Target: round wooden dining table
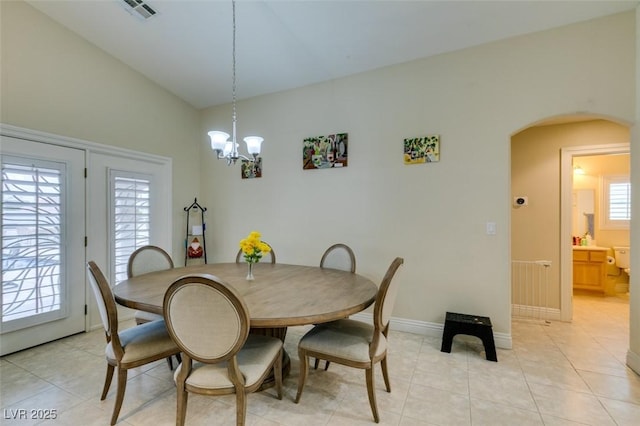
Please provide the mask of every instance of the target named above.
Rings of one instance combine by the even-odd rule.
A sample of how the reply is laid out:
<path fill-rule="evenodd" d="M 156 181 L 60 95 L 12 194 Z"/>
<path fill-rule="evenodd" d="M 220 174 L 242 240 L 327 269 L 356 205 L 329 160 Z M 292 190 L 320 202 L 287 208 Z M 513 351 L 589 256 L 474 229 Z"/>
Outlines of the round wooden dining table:
<path fill-rule="evenodd" d="M 239 292 L 243 297 L 249 311 L 251 332 L 278 337 L 284 341 L 286 335 L 287 327 L 321 323 L 347 317 L 368 308 L 375 300 L 378 288 L 374 282 L 359 274 L 333 269 L 299 265 L 259 263 L 253 265 L 254 280 L 249 282 L 246 278 L 249 266 L 245 263 L 216 263 L 177 268 L 153 272 L 130 278 L 119 283 L 112 289 L 117 303 L 133 309 L 162 314 L 164 294 L 170 285 L 179 278 L 191 274 L 206 274 L 213 275 Z M 289 370 L 289 358 L 286 352 L 283 367 L 285 375 Z"/>

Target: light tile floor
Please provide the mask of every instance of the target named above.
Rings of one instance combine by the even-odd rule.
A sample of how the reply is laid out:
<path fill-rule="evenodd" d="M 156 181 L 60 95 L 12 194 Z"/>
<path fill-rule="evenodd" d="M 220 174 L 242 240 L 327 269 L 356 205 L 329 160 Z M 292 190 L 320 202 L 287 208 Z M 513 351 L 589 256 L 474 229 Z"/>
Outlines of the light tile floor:
<path fill-rule="evenodd" d="M 570 323 L 515 320 L 513 324 L 513 350 L 498 350 L 498 363 L 486 361 L 479 338 L 456 336 L 451 355 L 440 352 L 441 339 L 391 331 L 389 361 L 392 392 L 387 394 L 378 368 L 376 379 L 378 404 L 383 425 L 417 426 L 434 425 L 640 425 L 640 377 L 624 365 L 628 342 L 629 302 L 621 298 L 576 296 L 574 300 L 574 321 Z M 33 410 L 57 410 L 57 419 L 40 421 L 46 425 L 108 425 L 113 406 L 115 382 L 105 402 L 99 399 L 105 371 L 103 332 L 98 331 L 74 336 L 0 358 L 0 393 L 3 425 L 31 425 L 39 422 L 30 418 Z M 363 371 L 332 364 L 328 371 L 311 370 L 301 401 L 294 403 L 298 375 L 297 342 L 307 327 L 289 328 L 285 346 L 292 359 L 291 375 L 286 379 L 284 400 L 277 400 L 272 389 L 249 396 L 247 425 L 259 426 L 371 425 L 373 421 L 368 403 Z M 176 399 L 172 376 L 164 360 L 130 373 L 119 425 L 174 425 Z M 235 425 L 235 401 L 233 395 L 215 398 L 192 395 L 189 399 L 187 421 L 189 425 Z M 28 419 L 11 420 L 20 410 L 26 410 Z"/>

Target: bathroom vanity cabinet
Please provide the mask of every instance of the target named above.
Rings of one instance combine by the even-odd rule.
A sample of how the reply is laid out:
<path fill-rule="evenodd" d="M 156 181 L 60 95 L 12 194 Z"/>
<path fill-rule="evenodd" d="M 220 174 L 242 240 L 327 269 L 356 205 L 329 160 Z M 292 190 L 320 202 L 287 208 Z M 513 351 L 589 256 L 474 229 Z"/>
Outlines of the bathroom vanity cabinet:
<path fill-rule="evenodd" d="M 576 289 L 596 291 L 604 293 L 605 289 L 607 266 L 607 248 L 601 248 L 581 247 L 573 249 L 573 288 Z"/>

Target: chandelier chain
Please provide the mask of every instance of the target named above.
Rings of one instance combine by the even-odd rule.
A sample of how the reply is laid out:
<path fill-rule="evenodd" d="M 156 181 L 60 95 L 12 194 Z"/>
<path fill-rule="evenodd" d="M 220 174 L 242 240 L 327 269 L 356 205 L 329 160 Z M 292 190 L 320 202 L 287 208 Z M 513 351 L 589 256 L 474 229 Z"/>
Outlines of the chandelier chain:
<path fill-rule="evenodd" d="M 236 7 L 235 0 L 233 0 L 232 3 L 232 72 L 232 134 L 232 155 L 235 155 L 237 158 L 236 137 L 236 123 L 237 119 L 236 106 Z"/>
<path fill-rule="evenodd" d="M 229 134 L 223 131 L 219 131 L 213 130 L 208 132 L 211 142 L 211 147 L 216 153 L 217 159 L 225 159 L 228 165 L 235 164 L 238 159 L 245 160 L 252 163 L 253 170 L 255 172 L 260 153 L 260 147 L 264 139 L 259 136 L 248 136 L 244 138 L 246 144 L 249 157 L 239 154 L 236 138 L 237 132 L 237 95 L 236 91 L 237 87 L 236 62 L 236 34 L 237 30 L 236 23 L 236 0 L 232 0 L 232 99 L 232 137 L 229 141 Z"/>

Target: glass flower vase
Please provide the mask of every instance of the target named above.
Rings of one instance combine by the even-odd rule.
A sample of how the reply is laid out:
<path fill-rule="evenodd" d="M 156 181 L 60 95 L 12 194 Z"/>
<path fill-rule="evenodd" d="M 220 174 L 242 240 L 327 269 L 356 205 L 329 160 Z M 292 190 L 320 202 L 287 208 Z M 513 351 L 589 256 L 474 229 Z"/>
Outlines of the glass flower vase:
<path fill-rule="evenodd" d="M 254 280 L 253 269 L 253 262 L 248 262 L 248 272 L 246 278 L 247 281 L 252 281 Z"/>

